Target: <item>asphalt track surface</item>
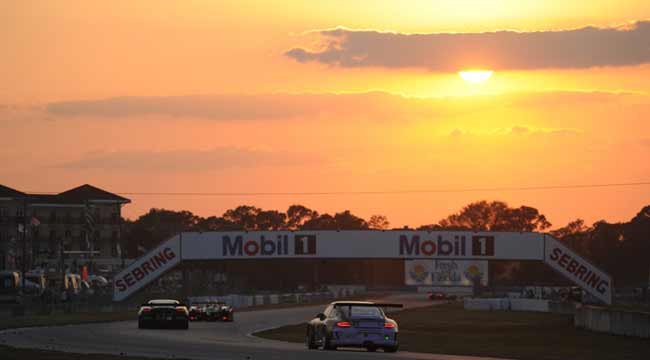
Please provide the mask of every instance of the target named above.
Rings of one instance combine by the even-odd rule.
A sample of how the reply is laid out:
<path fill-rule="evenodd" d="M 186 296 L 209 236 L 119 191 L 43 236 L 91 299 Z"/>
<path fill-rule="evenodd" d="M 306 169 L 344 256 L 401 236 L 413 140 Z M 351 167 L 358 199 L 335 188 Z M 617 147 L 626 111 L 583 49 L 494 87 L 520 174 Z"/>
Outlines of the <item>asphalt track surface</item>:
<path fill-rule="evenodd" d="M 175 358 L 209 360 L 262 360 L 307 359 L 311 360 L 330 359 L 429 359 L 452 360 L 478 359 L 471 357 L 412 353 L 400 351 L 392 354 L 379 352 L 369 353 L 362 349 L 340 349 L 336 351 L 307 350 L 304 345 L 263 339 L 250 335 L 256 331 L 305 322 L 323 310 L 324 306 L 315 306 L 245 312 L 235 313 L 235 322 L 230 323 L 214 322 L 191 322 L 189 330 L 137 329 L 137 320 L 130 321 L 7 330 L 0 332 L 0 343 L 20 348 L 31 348 L 78 353 L 94 353 L 152 357 L 171 359 Z M 382 301 L 403 303 L 407 307 L 414 307 L 432 305 L 422 295 L 404 294 L 382 299 Z"/>

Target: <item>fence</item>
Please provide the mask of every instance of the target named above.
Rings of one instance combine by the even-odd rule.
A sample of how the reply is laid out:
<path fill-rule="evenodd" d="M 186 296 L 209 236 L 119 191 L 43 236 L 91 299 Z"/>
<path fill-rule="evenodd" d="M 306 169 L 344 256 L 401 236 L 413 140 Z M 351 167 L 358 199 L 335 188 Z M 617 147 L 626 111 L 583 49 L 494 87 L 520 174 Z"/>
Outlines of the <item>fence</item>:
<path fill-rule="evenodd" d="M 187 299 L 194 302 L 217 301 L 223 301 L 236 308 L 243 308 L 262 305 L 287 304 L 306 304 L 326 301 L 332 299 L 365 293 L 365 286 L 342 285 L 335 286 L 330 290 L 318 292 L 276 293 L 271 293 L 252 295 L 244 295 L 234 294 L 222 296 L 212 296 L 192 297 Z M 129 303 L 113 302 L 87 301 L 89 302 L 74 302 L 54 304 L 41 303 L 17 304 L 3 304 L 0 308 L 0 319 L 14 318 L 19 317 L 42 316 L 77 313 L 120 312 L 137 311 L 140 303 L 134 302 Z"/>
<path fill-rule="evenodd" d="M 593 331 L 625 336 L 645 338 L 650 338 L 650 313 L 613 310 L 588 306 L 577 309 L 574 319 L 574 326 L 576 327 Z"/>
<path fill-rule="evenodd" d="M 481 299 L 466 298 L 463 305 L 466 310 L 501 311 L 523 311 L 546 312 L 569 315 L 573 315 L 574 327 L 593 331 L 617 335 L 646 338 L 650 338 L 650 313 L 614 310 L 590 306 L 578 306 L 574 303 L 534 299 L 515 299 L 511 298 Z"/>

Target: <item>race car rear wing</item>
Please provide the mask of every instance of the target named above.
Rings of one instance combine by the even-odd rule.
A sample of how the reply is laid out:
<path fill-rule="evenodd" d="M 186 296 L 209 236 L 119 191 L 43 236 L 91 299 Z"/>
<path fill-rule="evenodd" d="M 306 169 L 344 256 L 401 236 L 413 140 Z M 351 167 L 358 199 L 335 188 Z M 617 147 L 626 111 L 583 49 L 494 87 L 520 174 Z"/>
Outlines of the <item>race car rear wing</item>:
<path fill-rule="evenodd" d="M 361 307 L 373 307 L 392 308 L 404 308 L 403 304 L 389 303 L 338 303 L 334 305 L 336 306 L 334 307 L 346 307 L 350 306 Z"/>

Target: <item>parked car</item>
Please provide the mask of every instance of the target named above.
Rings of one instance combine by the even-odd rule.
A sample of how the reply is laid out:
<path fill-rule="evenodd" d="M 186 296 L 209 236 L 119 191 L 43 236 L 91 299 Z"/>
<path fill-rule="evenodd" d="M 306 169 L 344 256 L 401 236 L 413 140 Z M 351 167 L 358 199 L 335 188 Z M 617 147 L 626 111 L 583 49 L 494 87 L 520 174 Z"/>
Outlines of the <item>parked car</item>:
<path fill-rule="evenodd" d="M 309 322 L 306 331 L 306 346 L 310 349 L 316 349 L 320 347 L 326 350 L 334 350 L 338 347 L 362 347 L 370 351 L 374 351 L 380 348 L 385 352 L 396 352 L 399 346 L 398 339 L 398 325 L 396 321 L 387 317 L 383 309 L 387 307 L 403 307 L 399 304 L 382 304 L 370 302 L 350 301 L 337 301 L 328 305 L 325 310 Z"/>
<path fill-rule="evenodd" d="M 21 278 L 19 273 L 15 271 L 0 271 L 0 302 L 5 303 L 21 303 L 22 299 Z"/>
<path fill-rule="evenodd" d="M 188 329 L 189 325 L 189 312 L 187 306 L 177 300 L 163 299 L 159 299 L 155 300 L 151 300 L 139 307 L 138 314 L 138 328 L 142 329 L 147 328 L 173 328 Z"/>

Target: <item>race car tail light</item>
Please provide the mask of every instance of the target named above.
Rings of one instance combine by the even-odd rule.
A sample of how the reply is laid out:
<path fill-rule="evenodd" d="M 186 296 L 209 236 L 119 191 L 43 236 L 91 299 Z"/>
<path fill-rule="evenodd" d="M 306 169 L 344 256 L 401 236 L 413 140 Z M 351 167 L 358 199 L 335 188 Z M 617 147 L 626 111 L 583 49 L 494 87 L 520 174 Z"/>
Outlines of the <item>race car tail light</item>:
<path fill-rule="evenodd" d="M 389 322 L 385 322 L 384 324 L 384 328 L 395 328 L 395 324 Z"/>
<path fill-rule="evenodd" d="M 185 309 L 181 307 L 175 309 L 176 313 L 185 313 Z"/>
<path fill-rule="evenodd" d="M 150 307 L 143 307 L 142 310 L 143 313 L 148 313 L 152 311 L 152 308 Z"/>
<path fill-rule="evenodd" d="M 227 316 L 223 316 L 222 319 L 222 320 L 226 320 L 229 318 Z"/>
<path fill-rule="evenodd" d="M 349 322 L 343 321 L 341 322 L 337 322 L 336 325 L 338 327 L 344 328 L 348 328 L 352 326 L 353 325 Z"/>

